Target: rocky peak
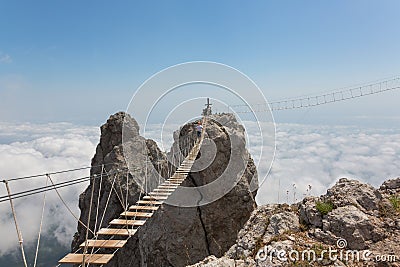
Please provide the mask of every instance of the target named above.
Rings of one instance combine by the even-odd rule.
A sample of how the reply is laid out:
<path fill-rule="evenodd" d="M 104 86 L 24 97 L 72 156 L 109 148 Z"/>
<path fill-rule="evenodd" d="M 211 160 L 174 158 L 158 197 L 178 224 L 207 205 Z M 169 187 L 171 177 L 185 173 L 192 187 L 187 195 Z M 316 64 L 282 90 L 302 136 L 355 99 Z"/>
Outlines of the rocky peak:
<path fill-rule="evenodd" d="M 204 144 L 189 176 L 182 186 L 196 188 L 200 185 L 205 185 L 217 180 L 229 164 L 230 158 L 234 155 L 246 160 L 243 170 L 239 171 L 239 166 L 235 166 L 229 173 L 236 183 L 226 194 L 212 202 L 201 206 L 187 207 L 180 207 L 163 204 L 159 210 L 150 218 L 115 256 L 107 266 L 173 266 L 177 267 L 192 264 L 210 255 L 222 256 L 233 244 L 238 233 L 250 216 L 251 212 L 257 207 L 254 199 L 256 192 L 251 192 L 249 183 L 257 174 L 255 166 L 245 146 L 244 130 L 231 115 L 213 116 L 205 130 L 207 139 Z M 142 159 L 150 159 L 154 166 L 158 166 L 160 173 L 166 166 L 165 157 L 169 156 L 159 150 L 155 141 L 145 139 L 139 135 L 139 128 L 136 121 L 127 114 L 120 112 L 112 116 L 101 128 L 101 138 L 92 162 L 92 174 L 99 174 L 101 169 L 98 165 L 107 164 L 107 171 L 111 172 L 116 170 L 125 169 L 131 164 L 138 166 L 143 163 Z M 93 180 L 90 185 L 80 197 L 81 221 L 87 224 L 90 202 L 90 193 L 94 185 L 94 199 L 100 195 L 99 210 L 105 210 L 107 197 L 111 190 L 112 177 L 104 178 L 100 192 L 98 180 Z M 116 218 L 124 209 L 114 193 L 111 198 L 102 227 L 106 226 L 112 218 Z M 170 151 L 178 149 L 180 143 L 187 137 L 195 138 L 195 132 L 192 124 L 186 124 L 174 134 L 174 143 Z M 138 200 L 141 191 L 140 186 L 129 174 L 128 185 L 129 191 L 128 202 L 132 204 Z M 78 231 L 74 238 L 73 245 L 73 251 L 84 239 L 86 230 L 78 224 Z M 126 175 L 118 177 L 115 184 L 117 192 L 126 192 Z M 211 195 L 212 191 L 198 192 L 191 197 L 197 202 Z M 124 123 L 129 126 L 123 132 L 130 137 L 122 140 L 122 127 Z M 95 215 L 92 211 L 90 223 L 90 228 L 94 229 Z M 232 152 L 231 145 L 232 140 L 239 140 L 238 144 Z M 137 148 L 144 142 L 147 149 Z M 93 205 L 93 212 L 98 207 L 94 200 Z M 145 174 L 138 172 L 138 176 Z M 160 161 L 163 166 L 159 166 Z"/>
<path fill-rule="evenodd" d="M 122 144 L 122 137 L 123 127 L 126 126 L 126 133 L 130 135 L 130 138 L 134 138 L 139 136 L 139 127 L 135 119 L 134 119 L 128 114 L 123 112 L 119 112 L 110 116 L 106 123 L 101 126 L 101 130 L 100 145 L 103 151 L 102 152 L 104 156 L 111 152 L 114 147 Z"/>
<path fill-rule="evenodd" d="M 111 116 L 105 124 L 101 126 L 101 132 L 100 141 L 96 148 L 96 152 L 92 160 L 90 173 L 94 179 L 91 179 L 89 187 L 79 196 L 80 220 L 86 224 L 90 216 L 89 226 L 91 230 L 107 227 L 108 223 L 119 215 L 123 210 L 123 206 L 121 202 L 121 196 L 123 193 L 128 203 L 134 203 L 141 193 L 143 184 L 141 179 L 145 172 L 144 168 L 140 168 L 136 173 L 127 173 L 129 164 L 137 166 L 146 166 L 145 158 L 148 157 L 156 169 L 166 168 L 164 163 L 159 164 L 158 157 L 162 157 L 163 153 L 159 149 L 152 140 L 147 140 L 139 135 L 139 127 L 137 123 L 129 114 L 123 112 L 119 112 Z M 86 232 L 86 228 L 78 223 L 77 231 L 72 242 L 72 251 L 77 250 L 80 244 L 85 240 Z M 133 157 L 126 157 L 123 150 L 135 151 Z M 96 220 L 96 209 L 101 215 L 104 210 L 104 219 L 102 224 L 98 214 L 98 220 Z M 93 194 L 92 209 L 89 215 L 90 205 L 92 188 L 93 186 Z M 123 133 L 126 141 L 123 145 Z M 129 190 L 126 190 L 127 186 L 127 175 L 128 177 L 128 186 Z M 124 192 L 117 196 L 115 192 Z M 89 238 L 94 237 L 89 231 Z M 129 158 L 135 158 L 128 162 Z M 112 190 L 112 184 L 114 184 L 114 190 Z"/>

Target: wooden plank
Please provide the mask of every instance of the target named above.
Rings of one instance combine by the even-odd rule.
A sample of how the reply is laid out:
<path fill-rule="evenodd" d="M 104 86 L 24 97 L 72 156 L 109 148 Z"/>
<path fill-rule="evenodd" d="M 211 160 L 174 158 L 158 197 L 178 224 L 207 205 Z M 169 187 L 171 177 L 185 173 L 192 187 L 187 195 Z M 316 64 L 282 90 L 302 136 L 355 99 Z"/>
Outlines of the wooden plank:
<path fill-rule="evenodd" d="M 144 225 L 146 221 L 144 220 L 134 220 L 118 219 L 114 219 L 109 223 L 112 225 L 123 225 L 136 226 L 140 226 Z"/>
<path fill-rule="evenodd" d="M 146 200 L 164 200 L 168 199 L 168 196 L 144 196 L 143 199 Z"/>
<path fill-rule="evenodd" d="M 160 185 L 158 186 L 159 190 L 160 188 L 175 189 L 179 186 L 178 185 L 164 184 Z"/>
<path fill-rule="evenodd" d="M 156 201 L 157 199 L 155 197 L 151 196 L 145 196 L 141 199 L 146 200 L 151 200 Z"/>
<path fill-rule="evenodd" d="M 87 242 L 83 242 L 80 246 L 81 247 L 87 247 L 106 248 L 121 248 L 125 245 L 127 241 L 125 240 L 87 240 Z"/>
<path fill-rule="evenodd" d="M 136 202 L 138 203 L 136 204 L 140 204 L 155 205 L 160 205 L 164 202 L 158 201 L 152 201 L 140 200 Z"/>
<path fill-rule="evenodd" d="M 100 235 L 110 235 L 127 236 L 133 235 L 137 232 L 136 231 L 135 229 L 117 229 L 107 228 L 103 228 L 96 232 Z"/>
<path fill-rule="evenodd" d="M 175 185 L 179 185 L 179 183 L 171 181 L 167 181 L 169 180 L 165 181 L 162 185 L 170 185 L 174 186 Z"/>
<path fill-rule="evenodd" d="M 175 174 L 169 179 L 184 179 L 182 180 L 186 179 L 187 175 L 183 174 L 184 175 L 179 174 Z"/>
<path fill-rule="evenodd" d="M 176 190 L 172 188 L 171 189 L 169 188 L 163 188 L 161 189 L 157 188 L 152 191 L 157 192 L 173 192 Z"/>
<path fill-rule="evenodd" d="M 167 189 L 171 189 L 175 191 L 175 189 L 176 189 L 180 186 L 178 185 L 173 185 L 175 186 L 167 185 L 162 185 L 158 186 L 158 189 L 162 190 Z"/>
<path fill-rule="evenodd" d="M 71 253 L 67 255 L 66 256 L 58 262 L 61 264 L 82 264 L 83 260 L 83 258 L 85 263 L 94 264 L 106 264 L 113 258 L 113 254 L 73 254 Z"/>
<path fill-rule="evenodd" d="M 131 210 L 150 210 L 154 211 L 158 210 L 159 206 L 149 206 L 137 205 L 133 205 L 128 208 Z"/>
<path fill-rule="evenodd" d="M 139 217 L 141 217 L 150 218 L 153 214 L 154 213 L 140 212 L 134 212 L 126 211 L 120 214 L 122 215 L 121 216 Z"/>
<path fill-rule="evenodd" d="M 162 186 L 175 186 L 175 188 L 176 188 L 181 185 L 179 184 L 181 183 L 171 182 L 166 182 L 161 185 Z"/>
<path fill-rule="evenodd" d="M 173 193 L 159 192 L 150 192 L 149 195 L 155 196 L 153 195 L 168 196 L 172 194 Z"/>

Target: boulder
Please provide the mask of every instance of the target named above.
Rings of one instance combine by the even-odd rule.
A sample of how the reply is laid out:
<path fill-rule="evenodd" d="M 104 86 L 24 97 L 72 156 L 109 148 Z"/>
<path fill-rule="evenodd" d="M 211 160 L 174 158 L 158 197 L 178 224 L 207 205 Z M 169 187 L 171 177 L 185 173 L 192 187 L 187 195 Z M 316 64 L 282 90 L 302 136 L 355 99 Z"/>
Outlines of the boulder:
<path fill-rule="evenodd" d="M 356 207 L 366 213 L 371 214 L 377 211 L 382 197 L 380 192 L 372 186 L 368 184 L 362 183 L 356 180 L 352 180 L 345 178 L 341 178 L 332 188 L 328 189 L 325 199 L 333 203 L 335 207 L 341 207 L 345 206 L 352 205 Z"/>

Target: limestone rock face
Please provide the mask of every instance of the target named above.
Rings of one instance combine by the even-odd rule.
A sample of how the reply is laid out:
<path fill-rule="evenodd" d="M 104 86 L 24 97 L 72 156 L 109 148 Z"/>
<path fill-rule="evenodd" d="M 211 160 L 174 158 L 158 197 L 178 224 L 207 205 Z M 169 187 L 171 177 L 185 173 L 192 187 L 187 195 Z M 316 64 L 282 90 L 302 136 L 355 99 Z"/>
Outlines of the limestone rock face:
<path fill-rule="evenodd" d="M 361 182 L 354 180 L 349 180 L 345 178 L 342 178 L 331 188 L 327 192 L 327 199 L 331 201 L 336 207 L 340 207 L 344 206 L 353 205 L 358 209 L 366 213 L 371 214 L 377 210 L 382 197 L 378 189 L 376 189 L 370 185 L 361 183 Z"/>
<path fill-rule="evenodd" d="M 294 250 L 301 253 L 313 250 L 316 254 L 316 260 L 312 262 L 310 266 L 399 266 L 400 244 L 400 178 L 388 180 L 381 185 L 379 189 L 355 180 L 341 178 L 332 188 L 328 189 L 327 194 L 317 197 L 307 197 L 300 202 L 290 206 L 286 204 L 271 204 L 259 207 L 253 212 L 250 218 L 238 235 L 235 244 L 221 257 L 208 257 L 194 266 L 220 267 L 237 266 L 303 266 L 310 265 L 310 261 L 299 260 L 293 261 L 288 259 L 288 253 Z M 327 212 L 317 209 L 316 202 L 329 203 L 333 209 Z M 368 258 L 359 260 L 348 255 L 349 251 L 358 251 L 359 255 L 367 252 Z M 321 251 L 336 250 L 338 257 L 321 257 Z M 388 260 L 384 262 L 375 260 L 377 255 L 385 255 Z M 282 251 L 286 252 L 286 259 L 277 257 Z M 340 253 L 346 256 L 339 257 Z"/>
<path fill-rule="evenodd" d="M 158 267 L 171 266 L 177 267 L 193 264 L 211 255 L 221 256 L 234 244 L 237 234 L 249 218 L 252 211 L 256 208 L 255 197 L 257 191 L 250 190 L 250 182 L 254 183 L 253 177 L 257 182 L 257 173 L 256 168 L 245 146 L 244 128 L 238 124 L 234 116 L 228 115 L 213 115 L 215 120 L 211 119 L 205 130 L 206 140 L 188 178 L 184 182 L 183 186 L 194 188 L 195 192 L 191 196 L 196 202 L 204 205 L 191 207 L 175 206 L 164 204 L 129 240 L 123 249 L 119 250 L 107 266 L 123 267 L 134 266 L 154 266 Z M 166 157 L 175 162 L 182 159 L 172 159 L 174 154 L 179 148 L 187 137 L 197 138 L 192 124 L 185 125 L 174 133 L 174 143 L 170 152 L 166 154 L 160 151 L 154 141 L 145 139 L 139 135 L 139 129 L 137 124 L 128 114 L 118 113 L 111 117 L 101 129 L 101 139 L 92 162 L 92 174 L 98 174 L 102 170 L 97 165 L 105 164 L 107 171 L 123 170 L 130 166 L 143 166 L 146 157 L 151 161 L 154 167 L 165 176 L 166 163 Z M 87 223 L 92 188 L 94 184 L 94 195 L 93 210 L 96 210 L 97 197 L 100 193 L 100 200 L 99 211 L 104 209 L 114 176 L 103 178 L 101 191 L 96 178 L 80 197 L 81 218 L 82 222 Z M 234 182 L 234 186 L 222 196 L 205 205 L 206 201 L 212 199 L 213 190 L 196 191 L 198 186 L 205 185 L 217 181 L 229 165 L 232 155 L 245 159 L 244 167 L 237 164 L 228 173 Z M 111 195 L 102 226 L 106 226 L 111 219 L 116 218 L 124 209 L 115 193 Z M 128 177 L 128 202 L 132 204 L 138 200 L 140 192 L 140 177 L 145 174 L 139 171 L 135 177 Z M 86 229 L 78 224 L 78 231 L 71 246 L 75 249 L 85 239 Z M 115 183 L 116 191 L 126 193 L 126 175 L 118 175 Z M 90 228 L 94 229 L 95 215 L 92 211 Z M 121 139 L 123 122 L 128 125 L 124 132 L 124 140 Z M 235 140 L 235 150 L 231 149 L 232 140 Z M 220 118 L 224 119 L 225 125 L 220 122 Z M 180 192 L 176 192 L 178 199 Z"/>
<path fill-rule="evenodd" d="M 316 201 L 318 201 L 319 200 L 313 197 L 307 197 L 305 198 L 304 198 L 300 206 L 299 213 L 301 223 L 302 222 L 306 224 L 310 224 L 316 227 L 322 227 L 322 214 L 315 209 Z"/>
<path fill-rule="evenodd" d="M 344 238 L 348 243 L 348 247 L 351 249 L 356 249 L 360 250 L 365 249 L 368 247 L 367 241 L 371 241 L 376 242 L 382 240 L 385 236 L 383 231 L 378 231 L 382 226 L 380 220 L 366 214 L 354 206 L 349 205 L 349 206 L 340 207 L 329 213 L 323 221 L 323 230 L 328 231 L 334 234 L 338 237 Z"/>
<path fill-rule="evenodd" d="M 257 174 L 256 169 L 245 147 L 243 130 L 228 135 L 228 128 L 210 119 L 206 129 L 206 139 L 200 152 L 201 156 L 196 161 L 188 178 L 184 181 L 183 186 L 193 188 L 210 183 L 217 179 L 225 169 L 230 159 L 230 138 L 237 138 L 242 140 L 241 146 L 234 152 L 249 160 L 236 185 L 226 195 L 208 204 L 197 207 L 179 207 L 168 205 L 163 205 L 138 233 L 128 244 L 128 248 L 121 251 L 114 266 L 186 266 L 199 261 L 210 255 L 222 256 L 233 244 L 239 231 L 248 219 L 252 211 L 257 207 L 254 199 L 255 193 L 249 190 L 249 181 Z M 182 143 L 183 137 L 195 138 L 194 125 L 184 125 L 179 131 L 174 133 L 174 143 L 169 155 L 174 154 Z M 207 198 L 208 191 L 195 193 L 190 197 L 195 199 L 195 203 Z M 231 126 L 241 129 L 232 115 L 229 119 Z M 135 250 L 136 257 L 132 258 L 131 250 Z M 207 159 L 212 159 L 210 164 L 206 166 Z M 176 192 L 177 198 L 181 196 Z"/>
<path fill-rule="evenodd" d="M 89 228 L 93 231 L 102 227 L 106 227 L 111 220 L 118 217 L 123 210 L 125 205 L 135 203 L 141 191 L 142 179 L 145 173 L 146 157 L 150 158 L 156 168 L 159 168 L 159 164 L 155 164 L 162 153 L 152 141 L 149 141 L 139 135 L 139 127 L 136 121 L 127 114 L 122 112 L 118 112 L 110 117 L 105 124 L 101 126 L 101 135 L 99 144 L 97 145 L 96 152 L 92 160 L 91 176 L 95 178 L 91 180 L 89 187 L 79 196 L 79 207 L 81 211 L 80 221 L 87 225 L 90 213 Z M 82 224 L 78 224 L 77 230 L 72 243 L 72 251 L 76 251 L 81 243 L 86 239 L 86 229 Z M 138 170 L 130 173 L 127 170 L 128 165 L 123 153 L 124 149 L 128 149 L 135 154 L 127 157 L 130 161 L 131 166 L 138 166 Z M 123 127 L 126 127 L 124 132 L 127 141 L 123 147 L 122 143 Z M 89 238 L 94 237 L 90 230 L 87 234 Z M 111 190 L 113 183 L 114 185 L 113 190 Z M 92 198 L 92 206 L 90 203 Z M 103 220 L 100 219 L 104 216 Z"/>
<path fill-rule="evenodd" d="M 202 261 L 194 265 L 191 266 L 196 267 L 255 267 L 256 265 L 254 261 L 244 260 L 236 260 L 225 257 L 217 258 L 213 255 L 208 257 Z"/>

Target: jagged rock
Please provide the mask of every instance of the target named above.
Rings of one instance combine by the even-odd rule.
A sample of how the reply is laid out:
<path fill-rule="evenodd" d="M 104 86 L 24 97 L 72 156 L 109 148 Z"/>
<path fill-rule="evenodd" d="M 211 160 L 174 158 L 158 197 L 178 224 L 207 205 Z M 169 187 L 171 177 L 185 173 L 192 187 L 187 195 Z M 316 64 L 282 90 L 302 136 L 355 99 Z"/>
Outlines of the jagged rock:
<path fill-rule="evenodd" d="M 235 259 L 246 258 L 252 255 L 255 248 L 263 237 L 266 231 L 267 227 L 269 223 L 269 217 L 277 207 L 277 206 L 263 206 L 256 210 L 252 213 L 250 218 L 243 228 L 239 233 L 236 243 L 230 248 L 226 254 L 228 256 Z"/>
<path fill-rule="evenodd" d="M 299 210 L 299 212 L 300 222 L 313 225 L 315 227 L 322 227 L 322 214 L 315 209 L 317 199 L 313 197 L 307 197 L 302 200 Z"/>
<path fill-rule="evenodd" d="M 208 257 L 202 261 L 194 265 L 191 266 L 196 267 L 255 267 L 256 265 L 255 261 L 247 260 L 236 260 L 230 259 L 225 257 L 217 258 L 213 255 Z"/>
<path fill-rule="evenodd" d="M 127 114 L 123 112 L 118 112 L 110 117 L 105 124 L 101 126 L 101 134 L 100 141 L 96 148 L 96 153 L 92 160 L 91 176 L 96 178 L 92 179 L 89 186 L 79 197 L 79 207 L 81 211 L 80 221 L 88 226 L 92 230 L 107 226 L 111 219 L 116 218 L 123 210 L 124 203 L 134 203 L 140 195 L 142 182 L 145 171 L 145 159 L 150 153 L 155 154 L 160 154 L 159 149 L 152 146 L 147 148 L 145 139 L 139 135 L 139 127 L 136 121 Z M 86 229 L 82 224 L 78 224 L 77 231 L 72 242 L 72 251 L 76 251 L 81 243 L 86 239 Z M 130 164 L 140 167 L 136 172 L 128 174 L 126 158 L 122 152 L 126 148 L 136 153 L 135 157 L 126 157 L 131 159 Z M 122 137 L 123 127 L 125 127 L 125 137 L 129 140 L 124 147 Z M 89 239 L 94 236 L 89 230 L 88 235 Z M 112 184 L 114 183 L 115 191 L 111 192 Z M 100 218 L 102 217 L 104 210 L 104 217 L 102 223 Z M 117 196 L 115 192 L 124 192 Z M 88 225 L 89 213 L 90 215 L 90 220 Z M 92 206 L 90 203 L 92 198 Z"/>
<path fill-rule="evenodd" d="M 390 179 L 386 181 L 380 186 L 379 190 L 382 191 L 391 190 L 395 190 L 395 192 L 399 192 L 397 191 L 400 190 L 400 178 L 395 178 L 397 179 Z"/>
<path fill-rule="evenodd" d="M 290 206 L 271 204 L 259 207 L 252 214 L 250 218 L 238 235 L 236 242 L 221 258 L 210 258 L 196 266 L 213 266 L 218 267 L 227 266 L 238 261 L 245 261 L 251 266 L 322 266 L 399 266 L 400 242 L 400 212 L 392 207 L 394 202 L 393 197 L 400 193 L 400 178 L 388 180 L 378 189 L 354 180 L 340 179 L 325 195 L 318 197 L 307 197 L 299 203 Z M 328 249 L 337 250 L 337 258 L 326 258 L 327 254 L 322 258 L 317 258 L 314 262 L 280 260 L 276 257 L 280 249 L 288 253 L 294 250 L 298 252 L 313 251 L 317 253 Z M 333 210 L 323 216 L 316 208 L 316 202 L 333 202 Z M 360 259 L 340 257 L 340 252 L 345 256 L 348 250 L 357 251 L 361 255 L 365 252 L 371 253 L 367 260 Z M 375 262 L 375 256 L 391 256 L 392 262 Z M 382 207 L 382 202 L 391 207 L 391 213 L 386 213 L 379 211 Z M 346 240 L 348 246 L 339 248 L 337 242 L 340 238 Z M 256 258 L 260 251 L 268 253 L 266 258 Z M 393 262 L 395 256 L 397 262 Z"/>
<path fill-rule="evenodd" d="M 328 230 L 323 230 L 319 228 L 311 228 L 309 231 L 310 236 L 314 238 L 316 240 L 324 243 L 330 245 L 336 245 L 336 243 L 339 238 L 340 237 L 338 237 Z"/>
<path fill-rule="evenodd" d="M 249 220 L 244 227 L 239 233 L 235 244 L 227 251 L 226 256 L 236 259 L 241 259 L 253 256 L 260 247 L 271 242 L 272 239 L 278 235 L 299 231 L 299 217 L 292 211 L 288 205 L 266 205 L 254 211 Z"/>
<path fill-rule="evenodd" d="M 243 166 L 243 171 L 239 173 L 239 164 L 228 173 L 234 178 L 235 184 L 226 194 L 206 205 L 195 207 L 178 207 L 165 204 L 150 218 L 114 257 L 107 266 L 123 267 L 134 266 L 154 266 L 158 267 L 171 266 L 179 267 L 195 263 L 210 255 L 222 256 L 234 243 L 238 232 L 243 226 L 256 206 L 254 199 L 256 192 L 250 190 L 250 182 L 257 174 L 254 164 L 245 146 L 244 129 L 237 122 L 233 115 L 223 116 L 230 126 L 223 126 L 215 115 L 206 128 L 206 134 L 207 140 L 200 151 L 201 155 L 193 166 L 198 171 L 193 171 L 185 181 L 183 185 L 187 187 L 195 187 L 216 181 L 228 165 L 232 155 L 247 159 Z M 111 117 L 101 129 L 102 136 L 92 163 L 92 174 L 99 173 L 102 168 L 96 165 L 107 164 L 107 171 L 111 172 L 117 169 L 125 169 L 129 166 L 143 166 L 145 157 L 149 158 L 155 167 L 165 176 L 166 156 L 172 161 L 173 154 L 187 141 L 186 137 L 196 138 L 192 123 L 182 126 L 180 130 L 174 133 L 174 143 L 171 152 L 166 155 L 160 151 L 154 141 L 145 139 L 139 135 L 139 129 L 137 123 L 128 115 L 124 113 L 117 113 Z M 102 190 L 98 191 L 99 186 L 94 181 L 94 199 L 101 194 L 100 210 L 104 209 L 106 200 L 112 184 L 112 176 L 103 181 Z M 102 226 L 106 226 L 111 219 L 117 217 L 122 211 L 122 207 L 115 195 L 111 199 Z M 81 213 L 81 220 L 86 223 L 89 208 L 92 182 L 88 189 L 81 195 L 80 203 Z M 140 180 L 129 179 L 129 203 L 133 203 L 138 199 L 140 191 Z M 75 237 L 73 244 L 74 250 L 84 239 L 86 230 L 78 224 L 78 232 Z M 121 190 L 126 193 L 126 176 L 117 178 L 117 191 Z M 200 197 L 205 201 L 212 196 L 212 191 L 194 193 L 193 198 Z M 210 165 L 203 168 L 202 164 L 211 150 L 215 152 Z M 123 123 L 128 124 L 124 131 L 125 139 L 121 138 Z M 237 145 L 233 152 L 230 145 L 234 139 Z M 95 216 L 91 216 L 91 227 L 93 228 Z M 182 151 L 184 155 L 173 162 L 180 161 L 187 151 Z M 179 196 L 178 190 L 175 195 Z"/>
<path fill-rule="evenodd" d="M 299 231 L 300 227 L 299 220 L 299 218 L 297 214 L 293 212 L 283 211 L 285 212 L 278 213 L 271 216 L 269 220 L 269 224 L 267 228 L 266 234 L 273 235 L 278 235 L 291 231 Z"/>
<path fill-rule="evenodd" d="M 346 178 L 341 178 L 332 188 L 328 189 L 327 193 L 326 198 L 333 203 L 335 207 L 341 207 L 351 205 L 353 205 L 359 209 L 366 213 L 371 214 L 371 212 L 377 211 L 382 197 L 379 191 L 370 185 L 362 183 L 356 180 L 350 180 Z"/>
<path fill-rule="evenodd" d="M 368 247 L 367 241 L 371 241 L 376 242 L 382 240 L 385 236 L 384 232 L 377 229 L 381 228 L 381 221 L 374 217 L 368 215 L 359 210 L 355 206 L 349 205 L 350 206 L 340 207 L 329 213 L 323 221 L 323 230 L 331 232 L 337 236 L 347 240 L 347 244 L 350 249 L 356 249 L 360 250 Z"/>

